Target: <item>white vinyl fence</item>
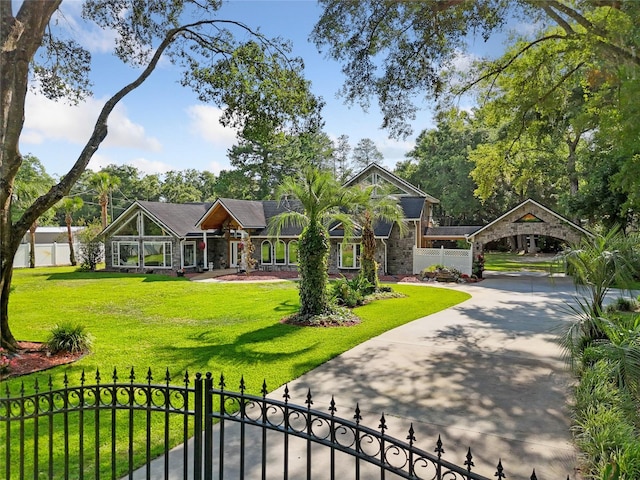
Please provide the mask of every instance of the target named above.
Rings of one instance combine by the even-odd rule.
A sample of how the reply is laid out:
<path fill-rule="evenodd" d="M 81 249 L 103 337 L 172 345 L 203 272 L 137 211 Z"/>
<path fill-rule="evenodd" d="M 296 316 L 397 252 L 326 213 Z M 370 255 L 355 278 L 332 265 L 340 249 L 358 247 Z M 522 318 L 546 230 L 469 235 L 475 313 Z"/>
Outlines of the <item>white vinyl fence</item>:
<path fill-rule="evenodd" d="M 35 244 L 35 267 L 70 265 L 69 253 L 69 247 L 68 243 L 53 243 L 49 244 Z M 29 262 L 30 244 L 20 244 L 14 260 L 13 267 L 16 268 L 29 267 Z M 79 243 L 74 244 L 74 251 L 77 258 L 79 249 Z"/>
<path fill-rule="evenodd" d="M 413 260 L 413 273 L 417 274 L 429 266 L 438 264 L 446 267 L 458 269 L 461 273 L 471 275 L 472 273 L 472 267 L 473 257 L 471 249 L 445 249 L 444 247 L 438 248 L 420 248 L 414 247 Z"/>

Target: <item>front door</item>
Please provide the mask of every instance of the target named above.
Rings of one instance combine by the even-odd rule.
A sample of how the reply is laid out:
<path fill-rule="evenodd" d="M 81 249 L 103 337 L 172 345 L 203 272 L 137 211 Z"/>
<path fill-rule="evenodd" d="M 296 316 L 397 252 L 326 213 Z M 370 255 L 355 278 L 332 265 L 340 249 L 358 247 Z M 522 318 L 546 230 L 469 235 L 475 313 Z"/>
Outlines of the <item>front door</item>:
<path fill-rule="evenodd" d="M 239 241 L 230 241 L 230 255 L 229 264 L 230 268 L 238 268 L 240 261 L 240 253 L 239 246 L 241 242 Z"/>

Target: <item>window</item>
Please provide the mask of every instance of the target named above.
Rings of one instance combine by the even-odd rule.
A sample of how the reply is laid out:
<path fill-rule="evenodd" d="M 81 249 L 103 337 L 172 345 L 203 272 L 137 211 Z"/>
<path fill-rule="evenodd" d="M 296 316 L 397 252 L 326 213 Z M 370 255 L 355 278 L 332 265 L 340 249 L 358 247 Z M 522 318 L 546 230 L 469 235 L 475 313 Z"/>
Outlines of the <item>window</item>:
<path fill-rule="evenodd" d="M 117 230 L 116 230 L 114 234 L 120 236 L 138 236 L 138 215 L 134 215 L 128 222 L 123 225 Z"/>
<path fill-rule="evenodd" d="M 139 267 L 139 244 L 136 242 L 112 242 L 112 263 L 114 267 Z"/>
<path fill-rule="evenodd" d="M 288 263 L 292 265 L 297 265 L 298 263 L 298 242 L 297 240 L 293 240 L 288 243 Z"/>
<path fill-rule="evenodd" d="M 286 246 L 283 240 L 277 240 L 275 246 L 275 264 L 285 264 L 286 262 Z"/>
<path fill-rule="evenodd" d="M 360 268 L 360 244 L 356 244 L 350 243 L 345 244 L 341 243 L 339 246 L 339 268 L 348 269 L 355 269 Z"/>
<path fill-rule="evenodd" d="M 169 268 L 172 266 L 171 251 L 171 242 L 143 242 L 143 266 L 148 267 L 154 267 Z"/>
<path fill-rule="evenodd" d="M 143 215 L 143 231 L 145 236 L 168 236 L 167 232 L 163 229 L 155 222 L 145 215 Z"/>
<path fill-rule="evenodd" d="M 184 242 L 182 246 L 183 250 L 182 251 L 182 255 L 183 267 L 192 267 L 196 266 L 196 243 L 192 241 L 188 242 Z"/>
<path fill-rule="evenodd" d="M 272 246 L 270 241 L 266 240 L 262 242 L 261 247 L 261 264 L 272 264 Z"/>

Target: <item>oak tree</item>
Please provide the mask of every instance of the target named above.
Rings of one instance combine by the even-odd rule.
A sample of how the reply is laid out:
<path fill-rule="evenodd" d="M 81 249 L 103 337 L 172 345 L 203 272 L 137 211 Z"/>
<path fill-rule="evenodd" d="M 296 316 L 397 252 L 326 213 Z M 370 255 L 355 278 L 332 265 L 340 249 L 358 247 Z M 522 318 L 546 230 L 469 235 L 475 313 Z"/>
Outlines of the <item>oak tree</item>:
<path fill-rule="evenodd" d="M 44 194 L 38 197 L 17 220 L 11 220 L 12 202 L 16 175 L 23 160 L 18 146 L 24 123 L 26 94 L 29 88 L 35 88 L 50 99 L 78 102 L 90 95 L 91 56 L 83 38 L 72 38 L 55 22 L 62 0 L 26 0 L 21 3 L 2 1 L 0 18 L 0 346 L 14 350 L 17 344 L 9 325 L 8 309 L 14 257 L 22 236 L 40 215 L 68 194 L 107 135 L 109 116 L 120 101 L 146 81 L 162 58 L 183 68 L 182 85 L 192 87 L 200 99 L 225 108 L 221 121 L 241 129 L 248 121 L 256 118 L 275 124 L 288 122 L 300 99 L 307 99 L 306 83 L 302 77 L 302 60 L 289 57 L 290 46 L 281 39 L 270 39 L 241 22 L 219 17 L 220 0 L 85 0 L 82 6 L 82 21 L 92 23 L 114 35 L 114 56 L 135 69 L 137 77 L 117 91 L 104 103 L 90 135 L 70 170 Z M 261 89 L 265 79 L 275 72 L 274 83 L 280 84 L 266 97 Z"/>

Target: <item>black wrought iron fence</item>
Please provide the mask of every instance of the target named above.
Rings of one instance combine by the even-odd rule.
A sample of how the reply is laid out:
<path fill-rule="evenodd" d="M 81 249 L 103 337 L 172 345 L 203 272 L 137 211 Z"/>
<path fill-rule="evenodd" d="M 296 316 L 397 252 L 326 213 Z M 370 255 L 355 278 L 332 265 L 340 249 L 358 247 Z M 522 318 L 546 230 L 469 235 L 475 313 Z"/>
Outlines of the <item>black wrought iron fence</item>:
<path fill-rule="evenodd" d="M 298 478 L 336 478 L 392 478 L 450 480 L 489 480 L 473 470 L 474 464 L 470 448 L 461 467 L 443 459 L 444 448 L 439 437 L 432 453 L 416 448 L 413 427 L 407 432 L 406 441 L 388 436 L 385 416 L 381 416 L 377 430 L 364 425 L 357 404 L 352 419 L 338 418 L 333 398 L 325 412 L 313 409 L 313 398 L 310 390 L 303 405 L 292 404 L 286 387 L 283 401 L 267 398 L 267 384 L 263 383 L 261 396 L 248 395 L 243 379 L 237 392 L 226 390 L 224 376 L 215 385 L 211 374 L 196 374 L 192 382 L 186 373 L 180 385 L 172 385 L 168 370 L 162 384 L 153 384 L 151 371 L 146 372 L 145 383 L 139 383 L 132 368 L 127 381 L 121 382 L 115 369 L 109 383 L 101 383 L 101 374 L 96 372 L 95 383 L 88 385 L 83 372 L 78 386 L 69 386 L 66 374 L 62 388 L 54 389 L 51 380 L 43 390 L 36 382 L 32 393 L 26 395 L 24 387 L 14 397 L 7 387 L 0 402 L 0 458 L 5 465 L 0 471 L 7 479 L 42 478 L 131 478 L 179 478 L 201 480 L 232 478 Z M 499 460 L 493 478 L 500 480 L 507 476 Z M 177 444 L 182 444 L 178 450 L 170 450 Z M 534 470 L 529 480 L 537 479 Z"/>

